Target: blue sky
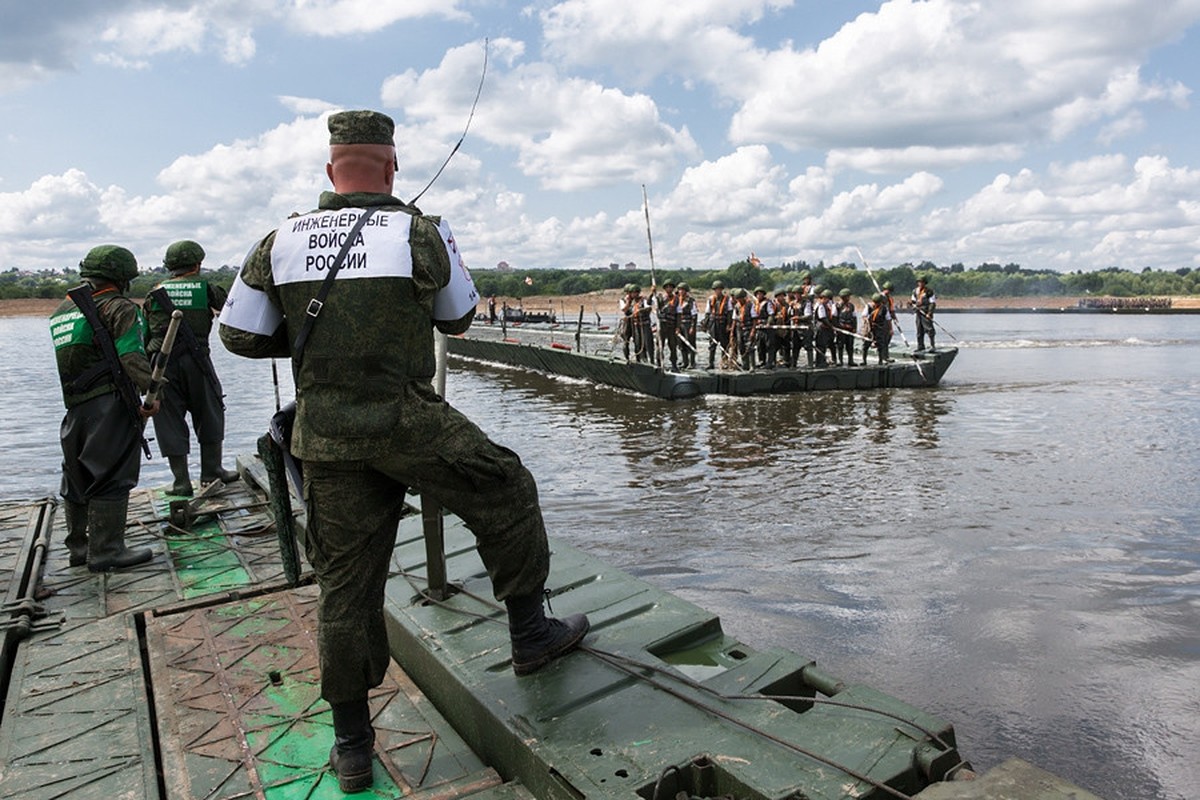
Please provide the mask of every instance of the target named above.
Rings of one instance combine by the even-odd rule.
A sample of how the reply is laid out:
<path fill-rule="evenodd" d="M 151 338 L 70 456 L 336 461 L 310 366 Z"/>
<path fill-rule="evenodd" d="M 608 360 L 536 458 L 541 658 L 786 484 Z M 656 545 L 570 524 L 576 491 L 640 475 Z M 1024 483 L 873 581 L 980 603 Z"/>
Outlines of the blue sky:
<path fill-rule="evenodd" d="M 854 261 L 856 246 L 876 266 L 929 260 L 940 265 L 994 262 L 1063 270 L 1200 267 L 1200 123 L 1193 94 L 1200 77 L 1200 0 L 974 0 L 867 2 L 780 0 L 569 0 L 511 4 L 493 0 L 0 0 L 0 270 L 74 265 L 95 243 L 122 243 L 146 266 L 158 265 L 169 242 L 191 237 L 207 248 L 209 266 L 238 262 L 249 246 L 292 212 L 309 210 L 326 187 L 327 113 L 344 108 L 378 108 L 395 117 L 401 167 L 395 193 L 408 200 L 424 186 L 461 135 L 478 85 L 487 41 L 488 73 L 467 140 L 419 206 L 449 220 L 470 266 L 592 268 L 633 261 L 648 266 L 642 185 L 649 198 L 656 267 L 721 268 L 754 252 L 768 267 L 790 260 Z"/>

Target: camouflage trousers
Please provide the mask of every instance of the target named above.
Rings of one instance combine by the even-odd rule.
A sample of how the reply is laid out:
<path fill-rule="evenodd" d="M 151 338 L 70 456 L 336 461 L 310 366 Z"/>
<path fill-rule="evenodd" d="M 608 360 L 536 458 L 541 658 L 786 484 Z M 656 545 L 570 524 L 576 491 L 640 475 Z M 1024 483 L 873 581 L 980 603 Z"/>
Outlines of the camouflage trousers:
<path fill-rule="evenodd" d="M 358 461 L 305 461 L 305 494 L 308 510 L 306 553 L 320 586 L 318 643 L 323 697 L 332 704 L 359 700 L 382 681 L 390 659 L 383 610 L 385 586 L 392 563 L 392 552 L 407 488 L 430 496 L 461 519 L 476 536 L 479 552 L 498 600 L 541 591 L 548 574 L 549 551 L 534 478 L 514 452 L 491 441 L 477 426 L 444 402 L 409 403 L 403 427 L 410 432 L 416 427 L 432 435 L 392 442 L 386 454 Z"/>

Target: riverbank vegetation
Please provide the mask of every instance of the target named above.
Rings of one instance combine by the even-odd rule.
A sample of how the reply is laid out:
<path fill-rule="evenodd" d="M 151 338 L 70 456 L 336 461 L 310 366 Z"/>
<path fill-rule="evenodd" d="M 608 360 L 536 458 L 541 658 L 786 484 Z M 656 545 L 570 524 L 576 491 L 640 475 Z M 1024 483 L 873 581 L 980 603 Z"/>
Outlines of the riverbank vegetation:
<path fill-rule="evenodd" d="M 845 287 L 858 296 L 870 296 L 875 290 L 874 280 L 893 283 L 897 293 L 908 294 L 913 288 L 918 275 L 928 275 L 930 285 L 941 298 L 1041 297 L 1084 296 L 1139 297 L 1200 295 L 1200 270 L 1187 268 L 1168 271 L 1146 269 L 1136 272 L 1113 267 L 1095 271 L 1062 273 L 1051 270 L 1029 270 L 1014 264 L 985 263 L 969 269 L 958 263 L 944 268 L 927 261 L 916 265 L 909 263 L 868 271 L 852 263 L 810 265 L 803 261 L 787 263 L 776 269 L 760 268 L 747 261 L 739 261 L 722 270 L 657 269 L 654 276 L 659 284 L 668 279 L 690 283 L 695 293 L 706 292 L 716 279 L 731 287 L 753 288 L 761 284 L 768 289 L 798 283 L 803 273 L 810 273 L 814 282 L 836 292 Z M 533 269 L 524 271 L 475 268 L 472 272 L 480 295 L 515 298 L 552 295 L 569 296 L 622 288 L 628 282 L 647 287 L 653 282 L 649 269 Z M 79 282 L 78 269 L 29 271 L 13 269 L 0 273 L 0 299 L 59 298 Z M 166 275 L 161 269 L 141 273 L 131 287 L 130 296 L 141 297 Z M 207 272 L 216 283 L 228 288 L 236 275 L 237 267 L 224 266 Z"/>

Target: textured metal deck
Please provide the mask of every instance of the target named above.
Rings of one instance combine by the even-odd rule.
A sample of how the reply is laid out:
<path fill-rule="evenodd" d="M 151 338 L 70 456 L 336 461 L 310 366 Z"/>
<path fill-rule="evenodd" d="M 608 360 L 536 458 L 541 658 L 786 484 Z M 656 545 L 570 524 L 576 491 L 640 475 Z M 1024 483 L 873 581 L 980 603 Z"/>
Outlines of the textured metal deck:
<path fill-rule="evenodd" d="M 149 546 L 156 552 L 153 561 L 126 571 L 98 575 L 67 565 L 61 512 L 54 500 L 0 503 L 0 587 L 9 595 L 28 594 L 22 577 L 33 541 L 49 537 L 41 598 L 31 604 L 25 631 L 5 625 L 6 682 L 0 733 L 0 798 L 51 800 L 178 798 L 267 798 L 274 799 L 342 797 L 327 763 L 332 736 L 329 706 L 320 699 L 315 637 L 315 587 L 285 588 L 274 531 L 257 495 L 240 483 L 198 508 L 226 509 L 182 531 L 168 525 L 168 499 L 159 492 L 135 491 L 127 537 L 129 546 Z M 449 798 L 471 796 L 500 800 L 530 797 L 520 786 L 507 785 L 471 751 L 395 663 L 383 684 L 371 694 L 371 707 L 378 733 L 375 788 L 361 797 Z"/>

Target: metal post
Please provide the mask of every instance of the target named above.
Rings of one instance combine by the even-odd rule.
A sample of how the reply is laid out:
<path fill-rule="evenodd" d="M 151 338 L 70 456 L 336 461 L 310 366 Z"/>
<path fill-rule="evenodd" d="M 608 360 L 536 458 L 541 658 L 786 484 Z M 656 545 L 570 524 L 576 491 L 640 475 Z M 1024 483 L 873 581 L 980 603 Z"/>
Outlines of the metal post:
<path fill-rule="evenodd" d="M 435 600 L 444 600 L 448 595 L 448 584 L 444 540 L 444 528 L 442 511 L 439 504 L 428 494 L 420 495 L 424 540 L 425 540 L 428 590 L 430 597 Z M 438 395 L 444 397 L 445 393 L 447 354 L 447 339 L 444 333 L 435 332 L 435 356 L 436 368 L 434 385 Z"/>

